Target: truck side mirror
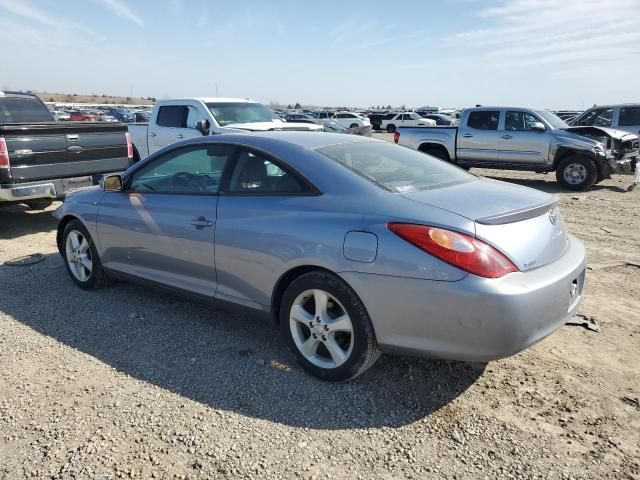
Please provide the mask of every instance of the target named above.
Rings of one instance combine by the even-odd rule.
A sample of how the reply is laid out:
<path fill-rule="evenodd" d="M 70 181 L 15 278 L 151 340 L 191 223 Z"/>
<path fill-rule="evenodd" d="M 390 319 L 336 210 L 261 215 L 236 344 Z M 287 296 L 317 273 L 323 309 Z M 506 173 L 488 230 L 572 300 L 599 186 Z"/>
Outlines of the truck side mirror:
<path fill-rule="evenodd" d="M 535 131 L 542 132 L 546 131 L 546 128 L 543 123 L 539 122 L 535 122 L 531 124 L 530 129 Z"/>
<path fill-rule="evenodd" d="M 196 129 L 201 132 L 203 136 L 205 136 L 209 135 L 210 124 L 208 120 L 206 119 L 204 120 L 200 120 L 196 122 Z"/>
<path fill-rule="evenodd" d="M 102 189 L 106 192 L 119 192 L 123 190 L 122 177 L 117 174 L 109 175 L 104 177 L 101 181 L 101 185 Z"/>

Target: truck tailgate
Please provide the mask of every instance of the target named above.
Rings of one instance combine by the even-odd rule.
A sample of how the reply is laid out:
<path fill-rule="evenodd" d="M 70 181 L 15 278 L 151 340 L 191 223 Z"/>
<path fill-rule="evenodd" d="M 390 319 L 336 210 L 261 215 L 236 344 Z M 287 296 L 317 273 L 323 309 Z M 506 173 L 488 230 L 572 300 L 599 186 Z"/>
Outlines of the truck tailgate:
<path fill-rule="evenodd" d="M 0 127 L 0 134 L 5 138 L 10 160 L 11 181 L 15 183 L 62 178 L 76 177 L 122 171 L 129 167 L 130 163 L 128 156 L 126 136 L 127 128 L 124 124 L 73 122 L 53 122 L 38 124 L 6 124 Z"/>

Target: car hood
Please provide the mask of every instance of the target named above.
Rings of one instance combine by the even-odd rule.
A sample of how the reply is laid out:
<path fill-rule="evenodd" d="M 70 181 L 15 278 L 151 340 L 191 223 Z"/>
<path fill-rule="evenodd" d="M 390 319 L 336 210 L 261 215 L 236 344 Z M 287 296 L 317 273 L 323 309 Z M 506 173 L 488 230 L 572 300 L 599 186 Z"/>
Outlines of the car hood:
<path fill-rule="evenodd" d="M 570 126 L 569 129 L 562 130 L 558 129 L 552 131 L 552 135 L 558 140 L 565 140 L 571 143 L 576 146 L 580 146 L 585 149 L 591 150 L 598 145 L 602 145 L 601 142 L 591 139 L 569 130 L 575 128 Z"/>
<path fill-rule="evenodd" d="M 582 132 L 587 133 L 595 131 L 599 131 L 603 133 L 603 135 L 617 140 L 626 141 L 631 140 L 638 135 L 636 135 L 627 131 L 620 130 L 612 128 L 605 127 L 587 126 L 578 126 L 574 127 L 570 127 L 565 130 L 581 135 Z"/>
<path fill-rule="evenodd" d="M 475 221 L 475 234 L 477 238 L 491 245 L 503 253 L 522 271 L 530 270 L 551 263 L 562 256 L 567 246 L 568 237 L 562 216 L 556 207 L 557 197 L 532 189 L 489 179 L 479 179 L 471 182 L 433 190 L 407 193 L 403 194 L 406 198 L 432 206 L 437 207 Z"/>
<path fill-rule="evenodd" d="M 240 123 L 233 123 L 224 126 L 230 128 L 248 131 L 322 131 L 323 127 L 319 125 L 307 123 L 283 122 L 274 121 L 272 122 L 262 122 Z"/>

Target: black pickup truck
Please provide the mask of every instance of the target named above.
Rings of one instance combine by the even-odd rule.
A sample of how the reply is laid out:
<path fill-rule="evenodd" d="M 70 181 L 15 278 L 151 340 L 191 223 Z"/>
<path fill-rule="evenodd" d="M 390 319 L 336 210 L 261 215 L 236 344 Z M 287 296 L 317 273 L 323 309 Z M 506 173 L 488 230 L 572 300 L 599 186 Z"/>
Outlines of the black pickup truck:
<path fill-rule="evenodd" d="M 61 199 L 70 190 L 94 184 L 101 175 L 125 170 L 132 164 L 133 150 L 127 126 L 121 123 L 83 122 L 57 122 L 41 100 L 36 95 L 13 92 L 0 92 L 0 203 L 24 203 L 35 209 L 47 208 L 55 199 Z"/>

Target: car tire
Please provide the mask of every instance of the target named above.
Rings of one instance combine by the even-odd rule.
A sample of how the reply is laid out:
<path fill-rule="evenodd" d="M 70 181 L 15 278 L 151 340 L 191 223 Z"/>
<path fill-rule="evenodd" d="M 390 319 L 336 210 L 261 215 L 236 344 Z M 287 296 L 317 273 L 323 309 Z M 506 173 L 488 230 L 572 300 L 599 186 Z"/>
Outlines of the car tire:
<path fill-rule="evenodd" d="M 53 204 L 53 200 L 43 199 L 36 199 L 38 200 L 34 200 L 26 201 L 25 203 L 30 209 L 37 210 L 44 210 Z"/>
<path fill-rule="evenodd" d="M 386 128 L 387 133 L 395 133 L 396 129 L 396 126 L 392 124 L 390 126 L 389 124 Z"/>
<path fill-rule="evenodd" d="M 62 238 L 61 253 L 64 259 L 67 271 L 72 281 L 78 286 L 86 290 L 93 290 L 98 289 L 108 284 L 110 280 L 102 267 L 96 247 L 89 233 L 83 224 L 78 220 L 72 220 L 65 226 Z"/>
<path fill-rule="evenodd" d="M 381 354 L 377 344 L 373 327 L 365 306 L 351 287 L 338 277 L 328 272 L 311 272 L 299 277 L 291 283 L 283 295 L 280 311 L 280 326 L 282 337 L 295 356 L 300 366 L 309 374 L 324 381 L 338 382 L 350 380 L 363 373 L 375 363 Z"/>
<path fill-rule="evenodd" d="M 573 155 L 562 160 L 558 165 L 556 171 L 556 180 L 565 188 L 574 191 L 586 191 L 590 189 L 597 180 L 598 173 L 596 165 L 590 158 L 577 155 Z"/>
<path fill-rule="evenodd" d="M 354 129 L 354 128 L 358 128 L 360 126 L 356 123 L 352 123 L 349 128 Z"/>

